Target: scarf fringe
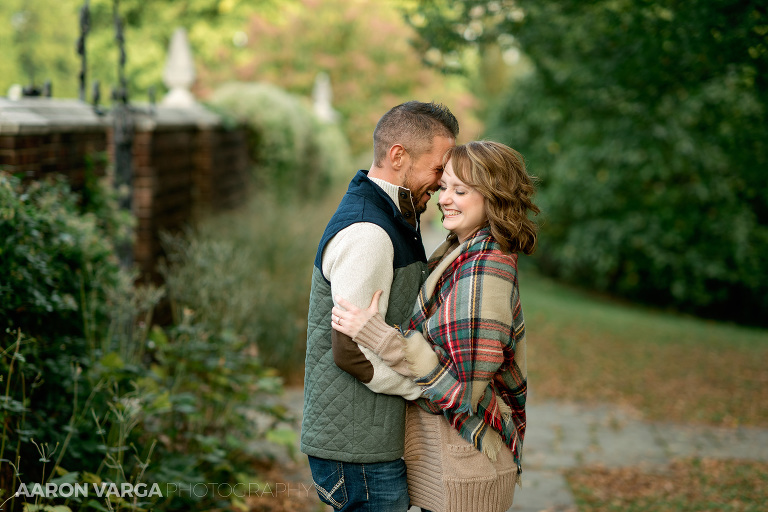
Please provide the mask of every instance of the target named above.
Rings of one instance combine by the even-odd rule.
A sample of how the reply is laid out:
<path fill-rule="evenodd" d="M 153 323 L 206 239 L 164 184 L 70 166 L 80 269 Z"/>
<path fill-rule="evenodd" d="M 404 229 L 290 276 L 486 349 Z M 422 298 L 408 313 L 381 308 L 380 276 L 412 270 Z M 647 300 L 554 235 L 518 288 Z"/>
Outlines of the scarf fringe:
<path fill-rule="evenodd" d="M 489 428 L 482 437 L 482 451 L 492 462 L 496 462 L 498 453 L 504 444 L 500 435 L 494 430 Z"/>
<path fill-rule="evenodd" d="M 512 409 L 504 401 L 497 397 L 497 400 L 496 400 L 502 419 L 505 423 L 512 420 L 513 414 Z"/>

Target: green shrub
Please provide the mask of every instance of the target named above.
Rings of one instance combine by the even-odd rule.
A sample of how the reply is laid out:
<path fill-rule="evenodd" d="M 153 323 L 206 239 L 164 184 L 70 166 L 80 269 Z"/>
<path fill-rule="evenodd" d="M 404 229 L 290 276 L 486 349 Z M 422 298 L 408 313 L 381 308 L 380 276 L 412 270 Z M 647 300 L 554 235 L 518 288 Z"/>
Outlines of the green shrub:
<path fill-rule="evenodd" d="M 749 103 L 747 93 L 726 83 L 714 84 L 701 94 L 682 102 L 660 101 L 655 129 L 643 127 L 644 121 L 631 114 L 593 118 L 585 113 L 565 117 L 566 106 L 553 98 L 524 102 L 542 85 L 534 77 L 510 94 L 496 121 L 492 136 L 518 147 L 525 155 L 531 172 L 542 179 L 537 201 L 542 210 L 542 230 L 536 260 L 544 272 L 588 287 L 607 291 L 660 307 L 669 307 L 710 317 L 766 325 L 764 311 L 768 310 L 768 264 L 763 256 L 768 250 L 768 227 L 760 213 L 765 207 L 754 196 L 762 185 L 743 169 L 724 141 L 714 136 L 722 127 L 703 124 L 715 113 L 730 110 L 732 118 L 740 103 Z M 740 125 L 750 126 L 756 148 L 768 132 L 759 130 L 760 109 L 744 111 Z"/>
<path fill-rule="evenodd" d="M 138 382 L 144 402 L 146 418 L 141 425 L 141 445 L 146 446 L 153 440 L 157 440 L 155 452 L 146 474 L 146 480 L 163 483 L 164 499 L 155 505 L 162 510 L 177 510 L 227 508 L 235 504 L 237 497 L 211 491 L 204 496 L 182 491 L 199 483 L 212 482 L 233 486 L 253 478 L 254 461 L 264 456 L 255 443 L 266 439 L 272 431 L 292 421 L 285 406 L 266 406 L 263 399 L 282 393 L 282 381 L 273 370 L 263 365 L 255 345 L 245 337 L 232 331 L 217 331 L 187 310 L 180 322 L 166 330 L 155 326 L 149 337 L 150 352 L 153 360 L 152 369 Z M 266 426 L 259 426 L 253 417 L 257 411 L 270 420 Z M 175 484 L 178 491 L 165 495 L 168 484 Z"/>
<path fill-rule="evenodd" d="M 18 179 L 0 173 L 0 266 L 2 270 L 0 316 L 3 325 L 0 371 L 3 385 L 0 400 L 0 500 L 8 500 L 7 492 L 20 484 L 126 482 L 161 483 L 164 496 L 147 499 L 112 499 L 109 503 L 91 499 L 12 499 L 4 506 L 15 511 L 62 504 L 62 511 L 113 508 L 175 510 L 225 508 L 237 499 L 211 493 L 203 497 L 180 493 L 166 495 L 165 484 L 192 485 L 199 482 L 237 483 L 250 476 L 254 461 L 262 455 L 253 442 L 267 437 L 286 417 L 285 408 L 264 405 L 263 398 L 280 392 L 282 384 L 273 371 L 263 365 L 253 342 L 238 333 L 184 312 L 174 326 L 152 328 L 152 312 L 165 290 L 134 286 L 135 276 L 119 267 L 114 251 L 116 234 L 127 232 L 112 191 L 100 185 L 85 191 L 81 202 L 62 179 L 22 184 Z M 252 417 L 256 410 L 271 419 L 268 427 L 258 427 Z"/>
<path fill-rule="evenodd" d="M 15 402 L 17 415 L 4 416 L 4 447 L 10 439 L 7 432 L 17 432 L 13 448 L 21 454 L 23 473 L 28 477 L 40 477 L 36 461 L 41 457 L 31 440 L 46 441 L 52 446 L 65 440 L 74 402 L 82 404 L 89 394 L 89 386 L 78 386 L 83 368 L 89 368 L 98 351 L 94 334 L 105 330 L 110 320 L 110 295 L 128 292 L 113 247 L 114 234 L 124 231 L 114 202 L 103 183 L 90 181 L 89 197 L 102 197 L 86 206 L 80 203 L 63 178 L 34 182 L 26 186 L 16 177 L 0 172 L 0 320 L 2 347 L 18 346 L 11 359 L 7 350 L 0 366 L 0 375 L 8 375 L 6 406 Z M 76 443 L 77 432 L 71 431 L 74 442 L 70 443 L 65 461 L 79 460 L 86 464 L 98 465 L 103 456 L 93 442 Z M 11 383 L 10 372 L 12 363 L 16 362 L 16 375 Z"/>
<path fill-rule="evenodd" d="M 350 164 L 349 147 L 338 126 L 319 122 L 304 100 L 277 87 L 263 83 L 229 83 L 216 90 L 209 101 L 212 108 L 246 125 L 250 130 L 250 152 L 255 165 L 256 182 L 282 197 L 317 198 L 326 190 L 333 176 L 342 168 L 346 171 Z"/>
<path fill-rule="evenodd" d="M 324 225 L 312 220 L 325 213 L 329 206 L 322 203 L 304 203 L 281 200 L 265 192 L 254 196 L 246 208 L 207 219 L 184 236 L 164 237 L 168 263 L 163 273 L 177 319 L 185 308 L 192 311 L 198 320 L 212 325 L 217 330 L 241 333 L 248 340 L 257 344 L 264 363 L 279 370 L 286 377 L 300 374 L 303 367 L 306 337 L 306 321 L 312 268 L 316 247 Z"/>
<path fill-rule="evenodd" d="M 63 178 L 54 178 L 48 182 L 33 182 L 28 186 L 23 186 L 18 178 L 0 172 L 0 274 L 3 278 L 0 282 L 0 328 L 5 329 L 12 326 L 23 326 L 29 335 L 84 336 L 82 312 L 78 308 L 82 295 L 96 294 L 104 301 L 106 286 L 116 283 L 119 267 L 112 240 L 117 233 L 126 233 L 123 224 L 130 222 L 108 213 L 111 207 L 106 200 L 91 202 L 95 209 L 84 209 Z M 102 308 L 94 313 L 92 321 L 103 323 L 107 312 Z M 98 197 L 101 183 L 94 183 L 94 189 L 89 195 Z"/>

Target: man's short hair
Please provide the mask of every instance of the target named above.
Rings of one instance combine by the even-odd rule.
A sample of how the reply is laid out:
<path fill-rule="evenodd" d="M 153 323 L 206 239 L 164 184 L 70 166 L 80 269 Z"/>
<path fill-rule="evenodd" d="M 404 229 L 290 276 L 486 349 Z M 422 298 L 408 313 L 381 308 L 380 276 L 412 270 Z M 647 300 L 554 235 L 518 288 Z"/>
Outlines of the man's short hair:
<path fill-rule="evenodd" d="M 394 144 L 401 144 L 410 154 L 412 158 L 417 159 L 432 148 L 433 140 L 436 136 L 441 136 L 456 139 L 459 131 L 458 121 L 446 106 L 433 102 L 427 103 L 416 101 L 410 101 L 396 106 L 391 109 L 380 118 L 374 131 L 374 166 L 381 167 L 388 151 Z"/>

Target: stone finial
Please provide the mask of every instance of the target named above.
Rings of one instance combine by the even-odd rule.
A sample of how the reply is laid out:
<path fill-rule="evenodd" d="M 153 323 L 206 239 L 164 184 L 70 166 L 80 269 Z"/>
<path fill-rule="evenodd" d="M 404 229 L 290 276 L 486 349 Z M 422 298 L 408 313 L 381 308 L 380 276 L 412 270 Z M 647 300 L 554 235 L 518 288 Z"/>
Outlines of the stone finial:
<path fill-rule="evenodd" d="M 332 102 L 332 92 L 329 74 L 323 72 L 319 72 L 316 77 L 312 94 L 314 111 L 317 117 L 323 122 L 332 123 L 336 121 L 338 117 L 338 113 L 333 109 Z"/>
<path fill-rule="evenodd" d="M 169 47 L 169 51 L 163 75 L 163 80 L 169 91 L 161 103 L 165 106 L 188 108 L 196 105 L 196 101 L 190 90 L 196 76 L 193 55 L 190 47 L 185 29 L 177 28 L 172 37 Z"/>

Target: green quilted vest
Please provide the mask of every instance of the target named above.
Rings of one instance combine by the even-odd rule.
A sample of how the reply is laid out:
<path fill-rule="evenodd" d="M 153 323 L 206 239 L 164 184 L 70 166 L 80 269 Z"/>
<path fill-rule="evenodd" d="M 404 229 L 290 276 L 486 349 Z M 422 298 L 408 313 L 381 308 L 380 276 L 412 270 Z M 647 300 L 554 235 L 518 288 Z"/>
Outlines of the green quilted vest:
<path fill-rule="evenodd" d="M 393 244 L 395 257 L 393 263 L 394 276 L 385 321 L 391 325 L 400 325 L 409 321 L 420 288 L 426 277 L 427 263 L 419 231 L 406 221 L 395 204 L 384 191 L 369 180 L 365 171 L 359 171 L 352 181 L 336 212 L 329 222 L 318 247 L 313 274 L 309 308 L 304 388 L 304 409 L 300 448 L 305 454 L 326 459 L 360 463 L 386 462 L 400 458 L 404 451 L 404 426 L 405 400 L 400 397 L 375 393 L 334 363 L 331 345 L 331 310 L 333 305 L 330 285 L 322 273 L 322 253 L 327 242 L 341 230 L 355 222 L 370 222 L 384 228 Z"/>
<path fill-rule="evenodd" d="M 331 309 L 333 305 L 330 286 L 316 266 L 313 273 L 308 329 L 307 352 L 304 388 L 304 411 L 300 446 L 303 453 L 321 458 L 359 463 L 369 463 L 391 461 L 402 457 L 404 450 L 404 426 L 405 400 L 400 397 L 374 393 L 353 377 L 336 366 L 331 349 Z M 426 264 L 415 263 L 396 270 L 385 321 L 390 325 L 401 324 L 409 320 L 426 268 Z"/>

